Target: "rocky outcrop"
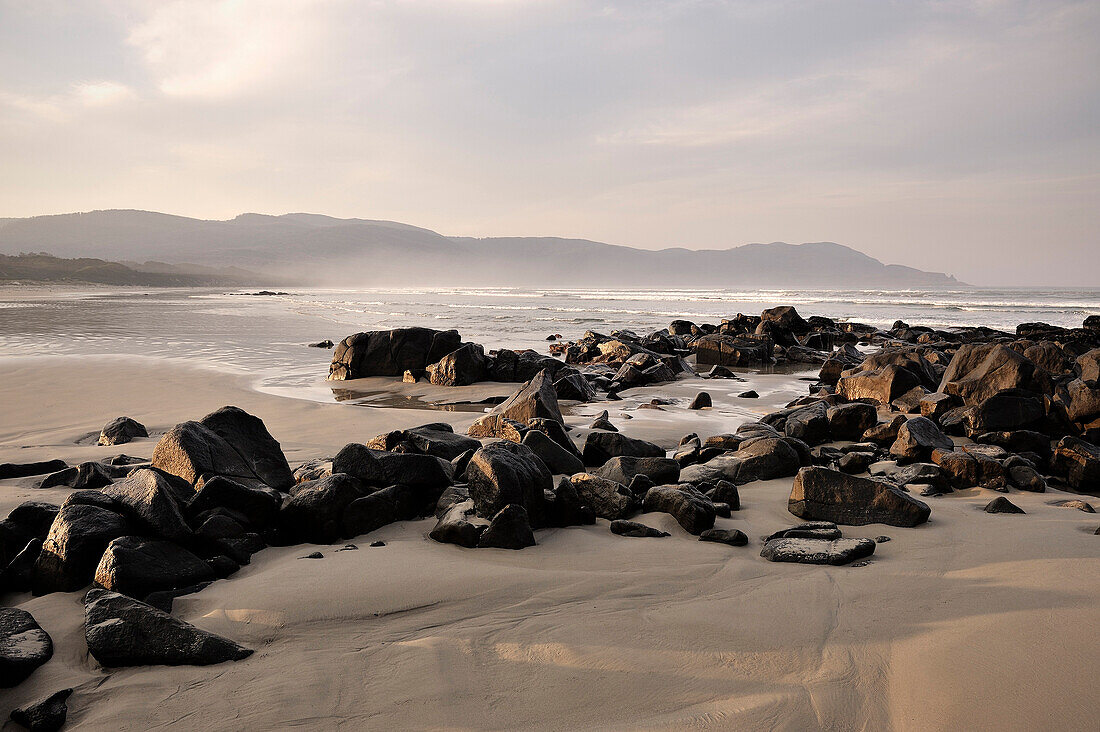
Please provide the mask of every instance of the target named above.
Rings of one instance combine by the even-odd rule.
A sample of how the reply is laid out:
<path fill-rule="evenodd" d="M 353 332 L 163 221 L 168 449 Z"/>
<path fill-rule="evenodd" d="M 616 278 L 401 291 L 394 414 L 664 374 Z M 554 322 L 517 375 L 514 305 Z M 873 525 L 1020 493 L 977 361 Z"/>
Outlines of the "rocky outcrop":
<path fill-rule="evenodd" d="M 966 344 L 959 348 L 948 365 L 940 383 L 938 391 L 957 396 L 968 406 L 976 405 L 1004 389 L 1021 389 L 1038 393 L 1050 393 L 1049 376 L 1021 354 L 1001 344 Z"/>
<path fill-rule="evenodd" d="M 424 328 L 400 328 L 395 330 L 362 332 L 344 338 L 336 347 L 329 371 L 329 380 L 342 380 L 362 378 L 372 376 L 402 376 L 405 371 L 422 372 L 445 356 L 457 350 L 462 344 L 460 335 L 456 330 L 441 331 Z"/>
<path fill-rule="evenodd" d="M 186 542 L 193 534 L 182 514 L 179 489 L 163 474 L 151 469 L 138 469 L 125 479 L 103 489 L 102 493 L 112 500 L 119 511 L 125 515 L 136 528 L 151 535 L 177 542 Z"/>
<path fill-rule="evenodd" d="M 800 470 L 796 476 L 788 502 L 788 510 L 799 518 L 816 521 L 830 521 L 837 524 L 862 525 L 877 523 L 903 527 L 914 527 L 927 521 L 930 514 L 930 507 L 896 487 L 874 480 L 861 478 L 820 467 L 807 467 Z"/>

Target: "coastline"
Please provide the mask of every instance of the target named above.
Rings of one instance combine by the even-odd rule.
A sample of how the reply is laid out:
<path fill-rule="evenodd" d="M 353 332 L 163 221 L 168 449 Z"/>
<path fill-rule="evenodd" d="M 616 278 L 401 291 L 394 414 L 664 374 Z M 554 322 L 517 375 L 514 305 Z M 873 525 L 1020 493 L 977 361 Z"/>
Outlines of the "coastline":
<path fill-rule="evenodd" d="M 744 530 L 751 544 L 742 550 L 698 541 L 666 514 L 648 514 L 645 521 L 673 535 L 662 541 L 623 541 L 609 533 L 605 524 L 540 531 L 538 545 L 521 552 L 493 549 L 469 551 L 428 541 L 431 520 L 399 522 L 355 540 L 361 550 L 337 553 L 323 546 L 324 561 L 302 561 L 306 546 L 264 549 L 233 578 L 177 600 L 177 616 L 258 649 L 246 663 L 208 667 L 99 668 L 83 654 L 82 592 L 10 596 L 53 636 L 59 654 L 18 688 L 0 691 L 0 706 L 5 710 L 69 685 L 79 689 L 70 702 L 70 729 L 142 729 L 174 722 L 197 728 L 553 728 L 779 727 L 1076 729 L 1100 714 L 1092 683 L 1100 667 L 1090 629 L 1100 622 L 1093 515 L 1048 505 L 1070 493 L 1013 494 L 1028 519 L 980 513 L 994 493 L 979 487 L 934 500 L 932 521 L 914 530 L 871 525 L 845 529 L 851 537 L 893 536 L 864 568 L 769 564 L 758 556 L 760 536 L 792 523 L 785 506 L 791 478 L 744 485 L 741 510 L 716 525 Z M 445 420 L 461 430 L 478 414 L 427 409 L 360 408 L 255 392 L 246 376 L 169 363 L 74 357 L 13 358 L 0 360 L 0 397 L 7 406 L 0 434 L 0 461 L 60 457 L 73 462 L 117 454 L 150 455 L 159 431 L 232 403 L 263 419 L 293 465 L 389 430 Z M 628 436 L 679 438 L 687 419 L 715 419 L 672 406 L 615 422 Z M 143 418 L 153 436 L 115 448 L 73 443 L 120 413 Z M 25 500 L 60 501 L 69 489 L 37 490 L 13 480 L 0 482 L 1 512 Z M 643 390 L 646 396 L 673 396 L 686 381 Z M 750 408 L 763 414 L 788 396 L 778 392 Z M 565 421 L 584 425 L 591 416 L 573 412 Z"/>

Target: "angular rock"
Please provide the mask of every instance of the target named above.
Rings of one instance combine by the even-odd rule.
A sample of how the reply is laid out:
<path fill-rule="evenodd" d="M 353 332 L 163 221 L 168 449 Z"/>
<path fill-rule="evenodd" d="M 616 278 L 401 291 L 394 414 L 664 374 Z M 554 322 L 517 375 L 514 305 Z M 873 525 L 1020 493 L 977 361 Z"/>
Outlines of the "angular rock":
<path fill-rule="evenodd" d="M 904 416 L 898 415 L 893 418 L 890 422 L 876 425 L 869 428 L 865 431 L 860 439 L 863 442 L 870 442 L 880 446 L 888 446 L 895 442 L 901 427 L 907 420 Z"/>
<path fill-rule="evenodd" d="M 335 473 L 327 478 L 300 484 L 299 489 L 281 508 L 279 522 L 283 539 L 290 543 L 308 543 L 325 544 L 334 543 L 343 538 L 342 518 L 350 503 L 361 496 L 359 485 L 353 477 L 343 473 Z"/>
<path fill-rule="evenodd" d="M 509 419 L 522 423 L 534 418 L 546 418 L 559 422 L 563 422 L 557 398 L 557 394 L 549 371 L 543 370 L 490 412 L 473 423 L 466 433 L 473 437 L 486 437 L 497 436 L 503 421 Z"/>
<path fill-rule="evenodd" d="M 643 512 L 662 512 L 671 514 L 684 529 L 692 534 L 698 535 L 703 531 L 713 527 L 716 515 L 713 503 L 691 485 L 664 485 L 652 487 L 646 494 L 643 504 Z"/>
<path fill-rule="evenodd" d="M 69 466 L 62 460 L 57 459 L 53 460 L 26 463 L 6 463 L 0 464 L 0 480 L 26 477 L 51 473 L 65 470 Z"/>
<path fill-rule="evenodd" d="M 597 517 L 612 520 L 624 518 L 629 515 L 633 507 L 633 495 L 627 487 L 613 481 L 586 473 L 579 473 L 571 476 L 570 481 L 577 493 L 582 504 L 589 507 Z"/>
<path fill-rule="evenodd" d="M 271 436 L 262 420 L 234 406 L 225 406 L 207 415 L 200 420 L 201 424 L 218 435 L 235 450 L 250 469 L 264 484 L 277 490 L 286 490 L 294 484 L 293 476 L 279 443 Z"/>
<path fill-rule="evenodd" d="M 344 536 L 349 538 L 366 534 L 396 521 L 412 520 L 419 514 L 424 505 L 422 499 L 413 488 L 402 485 L 393 485 L 375 491 L 352 501 L 344 511 L 341 521 Z"/>
<path fill-rule="evenodd" d="M 571 400 L 585 402 L 595 399 L 596 391 L 589 381 L 580 374 L 568 374 L 554 381 L 554 386 L 558 400 Z"/>
<path fill-rule="evenodd" d="M 1001 344 L 966 344 L 959 348 L 948 365 L 941 381 L 938 391 L 957 396 L 968 406 L 977 405 L 1000 391 L 1008 389 L 1023 389 L 1038 393 L 1050 393 L 1049 376 L 1021 354 Z"/>
<path fill-rule="evenodd" d="M 493 517 L 508 504 L 516 504 L 525 508 L 532 526 L 538 528 L 544 525 L 544 491 L 553 490 L 552 474 L 530 448 L 510 442 L 496 442 L 480 448 L 471 459 L 466 471 L 466 476 L 470 494 L 478 515 L 487 518 Z"/>
<path fill-rule="evenodd" d="M 472 523 L 466 517 L 475 510 L 472 501 L 453 504 L 439 519 L 436 525 L 429 534 L 429 538 L 441 543 L 449 543 L 468 548 L 473 548 L 477 547 L 482 532 L 486 529 L 486 525 Z"/>
<path fill-rule="evenodd" d="M 559 481 L 553 495 L 546 494 L 545 506 L 546 514 L 546 525 L 552 527 L 561 527 L 581 525 L 591 525 L 595 523 L 596 517 L 595 512 L 583 502 L 575 487 L 569 478 L 563 477 Z"/>
<path fill-rule="evenodd" d="M 545 433 L 535 430 L 530 430 L 525 434 L 521 443 L 531 449 L 544 463 L 551 473 L 558 475 L 570 475 L 583 471 L 584 467 L 582 460 L 548 437 Z"/>
<path fill-rule="evenodd" d="M 102 589 L 91 589 L 85 597 L 85 635 L 89 652 L 101 665 L 108 667 L 147 665 L 208 665 L 245 659 L 254 652 L 225 638 L 200 629 L 146 604 L 121 594 Z"/>
<path fill-rule="evenodd" d="M 840 378 L 837 383 L 837 395 L 848 401 L 870 400 L 882 405 L 889 404 L 903 394 L 916 387 L 921 385 L 920 377 L 909 369 L 892 364 L 873 370 L 862 370 Z"/>
<path fill-rule="evenodd" d="M 112 541 L 104 552 L 95 572 L 95 582 L 98 586 L 136 598 L 143 599 L 153 592 L 173 590 L 215 580 L 214 574 L 206 563 L 189 551 L 171 542 L 146 539 L 134 536 L 124 536 Z"/>
<path fill-rule="evenodd" d="M 1045 414 L 1045 409 L 1041 397 L 1033 392 L 1020 389 L 1007 389 L 996 393 L 971 406 L 967 419 L 967 425 L 971 433 L 981 433 L 993 431 L 1010 431 L 1024 429 L 1042 420 Z"/>
<path fill-rule="evenodd" d="M 444 386 L 460 386 L 473 384 L 488 378 L 489 362 L 481 345 L 474 343 L 466 343 L 444 356 L 437 362 L 426 366 L 430 384 Z"/>
<path fill-rule="evenodd" d="M 859 440 L 867 430 L 875 426 L 878 419 L 876 408 L 868 403 L 855 402 L 829 408 L 827 414 L 829 434 L 834 441 L 843 440 Z"/>
<path fill-rule="evenodd" d="M 637 475 L 647 476 L 655 485 L 676 483 L 680 473 L 680 466 L 675 459 L 660 457 L 646 457 L 618 456 L 610 459 L 600 467 L 591 471 L 591 474 L 610 480 L 623 485 L 630 485 Z M 582 472 L 583 469 L 574 472 Z"/>
<path fill-rule="evenodd" d="M 787 436 L 802 440 L 810 445 L 816 445 L 829 440 L 829 421 L 827 417 L 827 406 L 823 401 L 798 409 L 787 416 L 784 426 L 784 431 Z"/>
<path fill-rule="evenodd" d="M 67 592 L 80 589 L 92 581 L 95 569 L 107 545 L 116 538 L 131 533 L 131 525 L 122 515 L 102 506 L 71 502 L 78 494 L 72 494 L 60 510 L 51 527 L 35 565 L 32 582 L 32 591 L 37 595 L 60 591 Z M 110 505 L 110 500 L 103 496 L 103 501 Z"/>
<path fill-rule="evenodd" d="M 67 716 L 67 699 L 73 693 L 73 689 L 69 688 L 57 692 L 26 707 L 13 710 L 11 714 L 11 719 L 31 732 L 56 732 L 63 727 Z"/>
<path fill-rule="evenodd" d="M 877 523 L 903 527 L 914 527 L 927 521 L 930 514 L 929 506 L 897 488 L 882 482 L 857 477 L 819 467 L 807 467 L 800 469 L 795 479 L 788 503 L 788 510 L 800 518 L 810 520 L 823 520 L 846 525 L 862 525 Z"/>
<path fill-rule="evenodd" d="M 1058 475 L 1064 476 L 1068 484 L 1079 492 L 1096 494 L 1100 495 L 1100 447 L 1075 437 L 1064 437 L 1059 441 L 1051 459 L 1051 471 Z"/>
<path fill-rule="evenodd" d="M 0 607 L 0 687 L 9 688 L 18 685 L 28 677 L 39 667 L 49 661 L 53 654 L 53 645 L 49 634 L 44 631 L 29 612 L 18 608 L 8 607 Z"/>
<path fill-rule="evenodd" d="M 478 548 L 497 548 L 517 550 L 536 544 L 526 511 L 522 506 L 515 504 L 509 504 L 499 511 L 491 520 L 487 528 L 481 533 L 478 543 Z"/>
<path fill-rule="evenodd" d="M 586 466 L 601 466 L 614 457 L 624 456 L 635 457 L 665 457 L 665 451 L 657 445 L 643 440 L 631 438 L 616 432 L 590 432 L 587 436 L 582 453 L 583 461 Z"/>
<path fill-rule="evenodd" d="M 278 518 L 283 494 L 267 487 L 250 487 L 220 476 L 204 482 L 186 505 L 186 513 L 192 517 L 216 508 L 225 508 L 245 517 L 252 528 L 263 529 L 275 524 Z M 317 478 L 319 479 L 330 476 L 330 472 Z"/>
<path fill-rule="evenodd" d="M 688 408 L 694 410 L 698 410 L 706 408 L 710 408 L 713 406 L 712 399 L 709 393 L 700 391 L 692 401 Z"/>
<path fill-rule="evenodd" d="M 109 497 L 135 527 L 154 536 L 177 542 L 186 542 L 193 533 L 184 518 L 177 498 L 178 492 L 164 475 L 151 469 L 138 469 L 125 479 L 103 489 L 103 494 Z"/>
<path fill-rule="evenodd" d="M 890 448 L 890 453 L 900 461 L 922 461 L 930 459 L 932 451 L 936 449 L 952 450 L 954 444 L 951 439 L 942 433 L 935 423 L 924 417 L 913 417 L 900 426 L 897 438 Z"/>

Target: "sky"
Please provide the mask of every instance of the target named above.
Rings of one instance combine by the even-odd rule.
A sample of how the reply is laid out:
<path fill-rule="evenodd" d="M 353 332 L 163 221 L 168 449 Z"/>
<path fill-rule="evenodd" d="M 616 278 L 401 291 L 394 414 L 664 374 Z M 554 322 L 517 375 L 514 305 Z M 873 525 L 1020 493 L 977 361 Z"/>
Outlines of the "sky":
<path fill-rule="evenodd" d="M 114 208 L 145 209 L 220 220 L 245 212 L 306 212 L 399 221 L 461 236 L 567 236 L 645 248 L 723 249 L 752 242 L 836 241 L 888 262 L 947 272 L 974 284 L 1100 286 L 1100 1 L 914 0 L 583 2 L 568 0 L 157 0 L 0 0 L 0 218 Z"/>

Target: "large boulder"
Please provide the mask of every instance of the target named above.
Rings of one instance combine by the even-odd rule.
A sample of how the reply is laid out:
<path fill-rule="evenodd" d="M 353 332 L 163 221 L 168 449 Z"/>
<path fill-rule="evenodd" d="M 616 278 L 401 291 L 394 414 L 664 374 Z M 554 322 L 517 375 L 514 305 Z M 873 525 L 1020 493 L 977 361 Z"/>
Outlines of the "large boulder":
<path fill-rule="evenodd" d="M 396 453 L 369 449 L 361 444 L 349 443 L 333 459 L 333 473 L 344 473 L 351 476 L 366 486 L 383 487 L 396 484 L 405 485 L 416 490 L 425 504 L 434 502 L 452 482 L 454 467 L 450 462 L 430 455 L 411 453 Z"/>
<path fill-rule="evenodd" d="M 487 379 L 489 362 L 481 345 L 474 343 L 466 343 L 454 351 L 448 354 L 435 363 L 428 365 L 427 370 L 430 383 L 434 385 L 447 386 L 460 386 L 473 384 Z"/>
<path fill-rule="evenodd" d="M 38 595 L 61 591 L 66 592 L 77 590 L 91 582 L 96 567 L 107 545 L 114 539 L 131 533 L 131 525 L 124 517 L 110 508 L 114 504 L 102 494 L 99 504 L 77 502 L 88 498 L 78 493 L 71 495 L 57 515 L 43 544 L 33 572 L 32 591 Z"/>
<path fill-rule="evenodd" d="M 187 504 L 186 511 L 190 517 L 195 517 L 205 512 L 217 509 L 227 509 L 244 518 L 252 529 L 262 530 L 276 523 L 281 505 L 283 494 L 271 488 L 247 486 L 223 477 L 219 476 L 203 483 Z"/>
<path fill-rule="evenodd" d="M 537 529 L 544 525 L 544 492 L 554 489 L 552 474 L 531 449 L 523 445 L 503 441 L 486 445 L 475 452 L 465 470 L 470 495 L 478 515 L 484 518 L 491 518 L 509 504 L 517 504 L 526 510 L 530 524 Z"/>
<path fill-rule="evenodd" d="M 1080 379 L 1075 379 L 1066 384 L 1066 409 L 1068 417 L 1075 422 L 1086 422 L 1100 416 L 1100 388 L 1095 381 L 1090 384 Z"/>
<path fill-rule="evenodd" d="M 270 434 L 262 420 L 235 406 L 225 406 L 207 415 L 200 420 L 201 424 L 218 435 L 236 450 L 250 470 L 265 484 L 278 490 L 287 490 L 295 481 L 280 445 Z"/>
<path fill-rule="evenodd" d="M 137 438 L 145 438 L 149 436 L 146 427 L 130 417 L 120 416 L 105 425 L 102 429 L 97 443 L 102 446 L 110 446 L 128 443 Z"/>
<path fill-rule="evenodd" d="M 672 515 L 686 532 L 696 535 L 713 527 L 716 517 L 714 504 L 691 485 L 659 485 L 648 490 L 644 499 L 643 512 L 664 512 Z"/>
<path fill-rule="evenodd" d="M 441 331 L 415 327 L 390 330 L 362 332 L 344 338 L 335 348 L 328 378 L 332 380 L 344 380 L 375 376 L 402 376 L 406 370 L 421 372 L 447 355 L 457 350 L 462 344 L 460 334 L 456 330 Z"/>
<path fill-rule="evenodd" d="M 89 652 L 101 665 L 108 667 L 147 665 L 208 665 L 244 659 L 254 652 L 223 637 L 202 630 L 151 606 L 121 594 L 103 589 L 91 589 L 85 597 L 85 635 Z"/>
<path fill-rule="evenodd" d="M 1045 410 L 1042 398 L 1035 392 L 1014 388 L 1000 391 L 982 400 L 970 408 L 967 415 L 966 423 L 971 433 L 980 433 L 994 431 L 1010 431 L 1022 429 L 1036 424 L 1044 418 Z"/>
<path fill-rule="evenodd" d="M 872 405 L 860 402 L 853 402 L 832 407 L 827 410 L 828 430 L 832 440 L 859 440 L 863 434 L 877 423 L 877 409 Z"/>
<path fill-rule="evenodd" d="M 18 685 L 39 667 L 49 661 L 53 654 L 53 645 L 49 634 L 44 631 L 29 612 L 18 608 L 2 607 L 0 611 L 0 687 L 9 688 Z"/>
<path fill-rule="evenodd" d="M 579 473 L 571 476 L 570 481 L 583 505 L 589 506 L 597 517 L 612 520 L 626 518 L 632 511 L 634 498 L 629 488 L 616 482 L 587 473 Z"/>
<path fill-rule="evenodd" d="M 551 375 L 545 370 L 540 372 L 518 390 L 484 416 L 475 421 L 468 430 L 469 435 L 475 437 L 489 437 L 498 436 L 505 419 L 523 423 L 535 418 L 546 418 L 559 422 L 563 421 Z"/>
<path fill-rule="evenodd" d="M 590 471 L 594 475 L 611 480 L 621 484 L 629 486 L 636 475 L 644 475 L 657 485 L 675 484 L 679 480 L 680 464 L 674 459 L 662 457 L 649 457 L 617 456 L 610 459 L 600 467 Z"/>
<path fill-rule="evenodd" d="M 249 485 L 265 485 L 282 490 L 288 489 L 293 483 L 293 476 L 287 465 L 287 477 L 278 485 L 270 485 L 257 474 L 250 461 L 245 459 L 226 439 L 200 422 L 189 421 L 178 424 L 162 436 L 154 450 L 152 458 L 152 466 L 184 479 L 193 485 L 210 477 L 221 475 Z"/>
<path fill-rule="evenodd" d="M 186 542 L 193 533 L 184 518 L 177 489 L 167 477 L 153 469 L 138 469 L 125 479 L 104 488 L 102 492 L 114 502 L 118 508 L 137 528 L 154 536 L 177 542 Z"/>
<path fill-rule="evenodd" d="M 531 449 L 544 463 L 551 473 L 559 475 L 570 475 L 583 471 L 584 467 L 582 460 L 574 454 L 550 438 L 546 433 L 532 429 L 525 433 L 521 443 Z"/>
<path fill-rule="evenodd" d="M 698 366 L 755 366 L 772 363 L 773 359 L 774 344 L 770 337 L 764 336 L 734 335 L 723 333 L 714 333 L 697 338 L 692 344 L 696 354 Z"/>
<path fill-rule="evenodd" d="M 1049 375 L 1018 352 L 1001 344 L 965 344 L 959 348 L 948 365 L 940 383 L 938 391 L 957 396 L 968 406 L 977 405 L 997 393 L 1006 389 L 1023 389 L 1039 393 L 1050 393 Z"/>
<path fill-rule="evenodd" d="M 911 462 L 929 460 L 934 449 L 952 450 L 954 446 L 953 441 L 941 432 L 935 423 L 924 417 L 913 417 L 900 426 L 897 437 L 890 448 L 890 452 L 897 460 Z"/>
<path fill-rule="evenodd" d="M 445 423 L 433 423 L 406 430 L 393 431 L 378 436 L 365 443 L 367 447 L 378 450 L 391 451 L 399 447 L 405 451 L 413 451 L 450 461 L 468 450 L 475 450 L 482 445 L 478 440 L 462 435 L 455 434 L 452 427 Z"/>
<path fill-rule="evenodd" d="M 874 370 L 860 370 L 840 378 L 837 383 L 836 392 L 840 397 L 848 401 L 869 400 L 885 406 L 912 389 L 921 385 L 921 378 L 911 370 L 894 364 L 890 364 Z"/>
<path fill-rule="evenodd" d="M 1100 348 L 1096 348 L 1078 356 L 1076 360 L 1076 369 L 1081 379 L 1086 382 L 1100 382 Z"/>
<path fill-rule="evenodd" d="M 178 589 L 212 581 L 216 578 L 208 564 L 186 549 L 168 541 L 152 540 L 134 536 L 126 536 L 113 540 L 107 547 L 95 571 L 95 585 L 136 598 L 143 599 L 153 592 Z"/>
<path fill-rule="evenodd" d="M 614 457 L 624 456 L 637 457 L 665 457 L 665 451 L 658 445 L 639 439 L 631 438 L 616 432 L 593 431 L 587 435 L 582 452 L 583 463 L 587 466 L 601 466 Z"/>
<path fill-rule="evenodd" d="M 393 485 L 375 491 L 352 501 L 345 510 L 342 517 L 342 524 L 345 537 L 350 538 L 368 533 L 396 521 L 410 520 L 416 518 L 424 507 L 423 498 L 414 489 L 404 485 Z"/>
<path fill-rule="evenodd" d="M 361 495 L 358 482 L 352 476 L 337 472 L 325 478 L 300 484 L 295 493 L 282 507 L 280 513 L 280 524 L 283 540 L 292 543 L 311 543 L 324 544 L 333 543 L 343 538 L 343 515 L 348 506 Z"/>
<path fill-rule="evenodd" d="M 1077 491 L 1100 496 L 1100 447 L 1076 437 L 1064 437 L 1058 442 L 1051 459 L 1051 472 L 1065 477 L 1067 483 Z"/>
<path fill-rule="evenodd" d="M 810 328 L 809 324 L 799 315 L 794 306 L 779 306 L 773 308 L 764 310 L 761 314 L 761 322 L 766 322 L 773 323 L 782 328 L 793 332 L 797 334 L 802 334 L 808 332 Z"/>
<path fill-rule="evenodd" d="M 783 427 L 786 436 L 801 440 L 809 445 L 816 445 L 829 441 L 829 422 L 827 416 L 828 408 L 825 402 L 819 402 L 798 408 L 786 416 Z"/>
<path fill-rule="evenodd" d="M 860 525 L 879 523 L 903 527 L 914 527 L 928 520 L 930 513 L 929 506 L 896 487 L 879 481 L 861 478 L 820 467 L 807 467 L 801 469 L 796 476 L 788 502 L 788 510 L 801 519 L 815 521 L 830 521 L 837 524 Z"/>

